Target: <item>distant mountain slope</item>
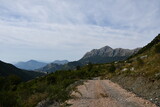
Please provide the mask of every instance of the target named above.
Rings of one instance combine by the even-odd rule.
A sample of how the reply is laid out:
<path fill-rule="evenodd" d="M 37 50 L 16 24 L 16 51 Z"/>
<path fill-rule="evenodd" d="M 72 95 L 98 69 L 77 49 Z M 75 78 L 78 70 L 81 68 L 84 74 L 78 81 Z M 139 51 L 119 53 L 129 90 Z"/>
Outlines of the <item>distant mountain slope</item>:
<path fill-rule="evenodd" d="M 50 72 L 62 69 L 63 65 L 60 64 L 50 63 L 51 64 L 47 64 L 46 66 L 39 69 L 37 69 L 37 71 L 41 71 L 50 73 Z"/>
<path fill-rule="evenodd" d="M 52 63 L 63 65 L 64 64 L 66 64 L 70 61 L 66 60 L 56 60 Z"/>
<path fill-rule="evenodd" d="M 108 63 L 116 61 L 124 60 L 131 56 L 132 55 L 136 53 L 137 53 L 140 48 L 134 49 L 132 50 L 128 49 L 124 49 L 120 48 L 112 49 L 111 47 L 107 46 L 104 47 L 99 49 L 94 49 L 91 51 L 86 53 L 83 58 L 79 60 L 82 64 L 86 64 L 90 62 L 93 63 Z"/>
<path fill-rule="evenodd" d="M 26 81 L 37 77 L 40 76 L 44 75 L 44 73 L 36 72 L 33 71 L 32 73 L 32 71 L 22 70 L 18 68 L 17 68 L 11 64 L 10 64 L 0 61 L 0 76 L 16 75 L 19 76 L 22 80 Z"/>
<path fill-rule="evenodd" d="M 103 63 L 108 63 L 116 61 L 124 60 L 131 56 L 132 55 L 136 53 L 137 53 L 140 48 L 134 49 L 133 50 L 127 49 L 118 48 L 116 49 L 112 49 L 111 47 L 107 46 L 104 47 L 99 49 L 94 49 L 91 51 L 86 53 L 81 59 L 77 61 L 69 62 L 63 65 L 54 64 L 54 63 L 49 64 L 46 66 L 38 70 L 41 70 L 39 71 L 50 72 L 55 72 L 57 70 L 65 70 L 74 69 L 78 66 L 82 66 L 87 64 L 91 62 L 92 63 L 98 64 Z"/>
<path fill-rule="evenodd" d="M 63 65 L 68 65 L 68 61 L 66 60 L 56 60 L 52 63 L 48 64 L 44 67 L 37 69 L 38 71 L 49 72 L 47 73 L 53 72 L 57 70 L 68 69 Z"/>
<path fill-rule="evenodd" d="M 35 70 L 36 69 L 41 68 L 47 65 L 47 63 L 41 62 L 34 60 L 30 60 L 26 62 L 20 62 L 14 65 L 17 67 L 21 69 L 31 70 Z"/>

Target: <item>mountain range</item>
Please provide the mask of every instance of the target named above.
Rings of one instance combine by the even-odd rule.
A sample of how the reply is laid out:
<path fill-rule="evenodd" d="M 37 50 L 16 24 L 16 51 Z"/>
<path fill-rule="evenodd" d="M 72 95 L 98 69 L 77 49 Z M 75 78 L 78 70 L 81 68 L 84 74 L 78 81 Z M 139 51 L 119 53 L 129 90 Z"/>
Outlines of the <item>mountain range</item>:
<path fill-rule="evenodd" d="M 46 64 L 47 66 L 47 63 L 41 62 L 34 60 L 30 60 L 26 62 L 19 62 L 16 64 L 14 65 L 17 67 L 21 69 L 30 70 L 34 70 L 45 66 Z"/>
<path fill-rule="evenodd" d="M 82 63 L 82 64 L 86 64 L 90 62 L 93 63 L 97 64 L 96 63 L 100 64 L 98 63 L 108 63 L 116 61 L 124 60 L 131 56 L 132 55 L 138 52 L 140 48 L 132 49 L 134 50 L 126 49 L 118 48 L 114 49 L 108 46 L 104 46 L 106 47 L 103 47 L 99 49 L 94 49 L 89 52 L 88 52 L 78 61 Z"/>
<path fill-rule="evenodd" d="M 68 63 L 70 61 L 66 60 L 54 60 L 56 61 L 52 62 L 54 64 L 63 65 Z"/>
<path fill-rule="evenodd" d="M 30 70 L 34 70 L 45 67 L 48 63 L 38 61 L 34 60 L 28 60 L 30 61 L 23 62 L 19 62 L 15 64 L 15 66 L 21 69 Z M 52 62 L 53 64 L 62 65 L 68 63 L 68 61 L 66 60 L 56 60 Z"/>
<path fill-rule="evenodd" d="M 108 46 L 104 46 L 106 47 L 103 47 L 99 49 L 94 49 L 89 52 L 86 53 L 81 59 L 77 61 L 69 62 L 63 65 L 60 65 L 52 63 L 47 65 L 46 66 L 39 69 L 38 70 L 45 72 L 55 72 L 57 70 L 65 70 L 74 69 L 78 66 L 82 66 L 87 64 L 89 63 L 98 64 L 105 63 L 109 63 L 111 62 L 124 60 L 138 52 L 140 49 L 141 48 L 132 49 L 134 50 L 128 49 L 124 49 L 120 48 L 112 49 L 112 48 Z"/>
<path fill-rule="evenodd" d="M 26 106 L 27 107 L 36 107 L 34 106 L 40 107 L 41 105 L 50 106 L 50 103 L 52 106 L 60 102 L 61 104 L 65 102 L 65 104 L 70 97 L 73 100 L 77 101 L 77 97 L 70 96 L 72 92 L 78 90 L 74 90 L 76 86 L 82 85 L 87 80 L 93 79 L 94 87 L 107 86 L 104 84 L 104 80 L 110 80 L 115 83 L 117 83 L 123 88 L 132 93 L 137 94 L 133 96 L 137 96 L 146 99 L 144 104 L 148 105 L 150 101 L 151 102 L 157 104 L 153 107 L 160 107 L 160 98 L 159 100 L 160 92 L 160 65 L 159 67 L 160 61 L 160 34 L 147 45 L 142 48 L 137 52 L 135 51 L 132 55 L 127 58 L 127 60 L 112 63 L 100 64 L 88 64 L 80 68 L 78 66 L 76 70 L 62 70 L 34 79 L 27 82 L 19 83 L 15 82 L 13 78 L 7 78 L 3 77 L 12 74 L 20 75 L 24 77 L 28 76 L 28 73 L 23 73 L 28 71 L 21 70 L 17 68 L 10 64 L 5 63 L 0 61 L 0 105 L 3 107 L 17 106 L 20 107 Z M 80 61 L 75 61 L 59 66 L 64 66 L 61 68 L 73 67 L 82 64 Z M 106 89 L 112 90 L 112 92 L 108 94 L 114 94 L 113 100 L 114 99 L 118 101 L 116 97 L 120 91 L 118 88 L 112 88 L 108 85 Z M 131 104 L 130 99 L 128 103 L 125 99 L 122 103 Z M 97 79 L 103 79 L 98 81 L 101 81 L 100 85 L 96 85 L 98 84 Z M 133 106 L 137 107 L 137 101 L 135 101 Z M 104 98 L 108 97 L 107 95 L 103 95 L 99 98 L 105 97 Z M 110 54 L 110 58 L 114 56 L 114 54 Z M 97 91 L 93 87 L 92 90 Z M 122 53 L 118 56 L 123 56 Z M 88 56 L 97 55 L 97 54 L 91 55 Z M 52 68 L 52 64 L 49 66 Z M 111 85 L 117 87 L 117 85 Z M 116 94 L 114 91 L 116 89 Z M 69 104 L 63 106 L 68 106 Z M 87 102 L 87 104 L 89 103 L 91 102 Z M 150 105 L 147 107 L 151 107 Z M 79 95 L 79 93 L 76 94 Z"/>

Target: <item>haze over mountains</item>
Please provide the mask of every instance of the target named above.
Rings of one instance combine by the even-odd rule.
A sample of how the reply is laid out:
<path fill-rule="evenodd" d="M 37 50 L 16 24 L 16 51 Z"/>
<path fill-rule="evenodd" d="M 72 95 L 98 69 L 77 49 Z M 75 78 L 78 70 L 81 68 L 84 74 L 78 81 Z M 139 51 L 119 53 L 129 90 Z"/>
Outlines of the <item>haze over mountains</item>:
<path fill-rule="evenodd" d="M 49 64 L 44 67 L 40 68 L 42 69 L 37 69 L 44 72 L 55 72 L 57 70 L 63 70 L 74 69 L 78 66 L 82 66 L 87 64 L 90 63 L 99 64 L 104 63 L 108 63 L 116 61 L 124 60 L 131 56 L 132 55 L 136 53 L 137 53 L 140 48 L 137 48 L 132 50 L 128 49 L 124 49 L 120 48 L 112 49 L 112 48 L 108 46 L 104 46 L 106 47 L 103 47 L 99 49 L 94 49 L 91 51 L 86 53 L 80 60 L 67 63 L 63 65 L 54 64 L 54 63 Z"/>
<path fill-rule="evenodd" d="M 47 65 L 48 63 L 38 61 L 34 60 L 28 60 L 30 61 L 23 62 L 19 62 L 15 64 L 15 66 L 21 69 L 30 70 L 35 70 L 43 67 Z M 51 63 L 56 64 L 60 65 L 68 63 L 68 61 L 66 60 L 56 60 Z"/>
<path fill-rule="evenodd" d="M 34 60 L 30 60 L 26 62 L 20 62 L 14 65 L 17 67 L 23 69 L 30 70 L 34 70 L 45 66 L 46 64 L 47 66 L 47 63 L 41 62 Z"/>

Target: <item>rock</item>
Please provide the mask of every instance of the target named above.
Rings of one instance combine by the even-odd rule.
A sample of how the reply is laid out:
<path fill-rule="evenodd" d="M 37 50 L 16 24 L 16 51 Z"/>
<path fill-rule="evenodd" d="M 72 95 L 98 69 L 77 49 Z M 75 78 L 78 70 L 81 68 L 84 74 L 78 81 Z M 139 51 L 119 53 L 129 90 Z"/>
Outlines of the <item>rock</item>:
<path fill-rule="evenodd" d="M 130 67 L 130 71 L 134 71 L 135 69 L 133 66 L 131 69 Z"/>
<path fill-rule="evenodd" d="M 119 62 L 117 61 L 113 63 L 117 64 Z"/>
<path fill-rule="evenodd" d="M 128 69 L 129 68 L 126 68 L 122 69 L 122 71 L 127 71 Z"/>
<path fill-rule="evenodd" d="M 150 98 L 150 102 L 151 101 L 154 99 Z"/>
<path fill-rule="evenodd" d="M 118 48 L 114 49 L 108 46 L 104 46 L 106 47 L 103 47 L 99 49 L 94 49 L 89 52 L 86 53 L 79 61 L 83 63 L 83 64 L 87 63 L 86 64 L 89 62 L 96 63 L 107 63 L 117 61 L 124 60 L 131 56 L 132 55 L 136 53 L 140 50 L 140 48 L 134 49 L 133 50 L 127 49 Z"/>
<path fill-rule="evenodd" d="M 142 59 L 149 57 L 148 56 L 148 55 L 144 55 L 144 56 L 139 57 Z"/>

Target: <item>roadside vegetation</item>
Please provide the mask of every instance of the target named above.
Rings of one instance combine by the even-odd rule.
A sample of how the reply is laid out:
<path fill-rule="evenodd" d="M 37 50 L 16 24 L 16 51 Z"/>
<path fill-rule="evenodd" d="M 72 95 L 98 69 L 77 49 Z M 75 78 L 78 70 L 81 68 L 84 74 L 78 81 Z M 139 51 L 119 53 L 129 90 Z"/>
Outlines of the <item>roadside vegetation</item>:
<path fill-rule="evenodd" d="M 89 79 L 93 77 L 96 77 L 100 75 L 100 71 L 99 73 L 98 68 L 96 69 L 94 69 L 93 64 L 90 64 L 82 68 L 78 67 L 77 66 L 78 69 L 77 70 L 57 71 L 46 76 L 40 77 L 36 79 L 28 81 L 29 82 L 22 82 L 19 77 L 18 77 L 14 75 L 6 77 L 0 77 L 0 87 L 1 85 L 0 92 L 0 106 L 3 107 L 28 107 L 33 107 L 37 105 L 37 103 L 43 100 L 48 99 L 55 101 L 60 103 L 65 101 L 66 100 L 70 97 L 69 95 L 72 89 L 73 91 L 74 87 L 67 88 L 76 81 L 83 79 Z"/>
<path fill-rule="evenodd" d="M 46 99 L 48 99 L 51 101 L 55 101 L 61 103 L 65 101 L 70 98 L 70 92 L 75 89 L 71 85 L 77 81 L 83 80 L 92 79 L 95 77 L 101 77 L 101 79 L 111 79 L 115 77 L 119 77 L 123 74 L 123 78 L 126 77 L 132 77 L 134 81 L 135 80 L 137 80 L 135 78 L 141 77 L 146 78 L 146 83 L 148 83 L 155 81 L 153 82 L 158 84 L 154 84 L 159 88 L 156 88 L 157 92 L 160 92 L 160 85 L 157 81 L 160 81 L 160 35 L 149 44 L 145 47 L 138 53 L 134 56 L 130 57 L 128 60 L 124 61 L 115 62 L 107 64 L 93 64 L 89 63 L 89 64 L 83 67 L 77 66 L 75 70 L 59 71 L 49 74 L 45 76 L 34 79 L 27 82 L 22 82 L 19 77 L 13 75 L 6 77 L 0 77 L 0 107 L 34 107 L 40 102 Z M 155 95 L 160 97 L 160 93 L 155 93 L 157 94 Z M 128 82 L 127 80 L 126 83 Z"/>

